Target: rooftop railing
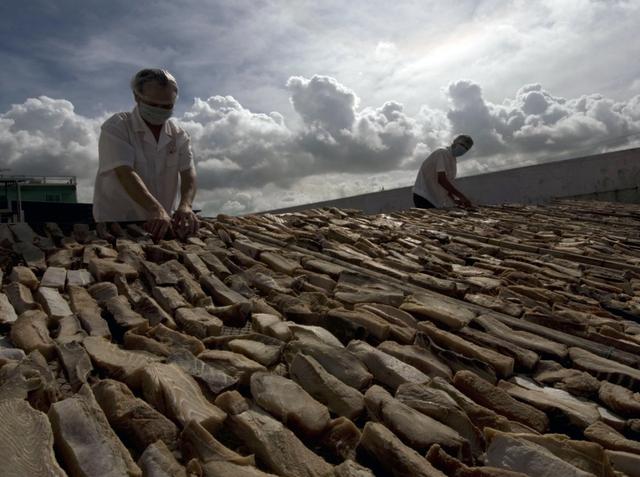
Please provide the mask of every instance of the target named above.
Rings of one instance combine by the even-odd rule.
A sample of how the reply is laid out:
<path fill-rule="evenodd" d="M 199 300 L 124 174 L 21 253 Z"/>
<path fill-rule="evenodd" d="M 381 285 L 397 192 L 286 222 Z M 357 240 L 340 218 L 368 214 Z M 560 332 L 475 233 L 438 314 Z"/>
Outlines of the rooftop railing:
<path fill-rule="evenodd" d="M 14 183 L 18 182 L 24 185 L 76 185 L 77 183 L 76 176 L 41 176 L 19 175 L 4 175 L 0 174 L 0 183 Z"/>

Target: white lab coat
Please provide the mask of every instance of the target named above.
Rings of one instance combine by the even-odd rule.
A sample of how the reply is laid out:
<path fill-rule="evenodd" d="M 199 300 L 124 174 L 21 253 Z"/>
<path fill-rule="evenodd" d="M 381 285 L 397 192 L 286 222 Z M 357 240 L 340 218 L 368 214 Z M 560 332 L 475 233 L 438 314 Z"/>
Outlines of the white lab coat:
<path fill-rule="evenodd" d="M 455 203 L 449 196 L 447 191 L 438 183 L 438 172 L 445 172 L 447 178 L 451 181 L 456 178 L 457 170 L 457 162 L 449 147 L 436 149 L 425 160 L 421 166 L 419 171 L 413 188 L 413 192 L 431 202 L 434 206 L 439 208 L 454 207 Z"/>
<path fill-rule="evenodd" d="M 149 213 L 131 198 L 118 180 L 114 169 L 120 166 L 131 166 L 141 178 L 150 192 L 171 215 L 175 207 L 179 184 L 179 173 L 194 167 L 189 135 L 171 120 L 166 121 L 157 141 L 135 107 L 132 112 L 115 113 L 102 125 L 99 143 L 99 165 L 94 188 L 93 213 L 95 222 L 147 221 L 150 217 Z"/>

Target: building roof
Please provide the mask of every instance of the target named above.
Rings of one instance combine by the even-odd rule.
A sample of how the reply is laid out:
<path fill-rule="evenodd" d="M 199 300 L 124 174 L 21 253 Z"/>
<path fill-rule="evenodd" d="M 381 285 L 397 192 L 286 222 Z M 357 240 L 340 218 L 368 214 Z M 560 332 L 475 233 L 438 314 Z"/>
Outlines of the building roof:
<path fill-rule="evenodd" d="M 0 174 L 0 183 L 9 184 L 20 183 L 24 185 L 35 186 L 39 185 L 48 186 L 54 185 L 58 186 L 63 185 L 70 185 L 75 186 L 77 182 L 76 176 L 42 176 L 20 175 L 4 175 Z"/>
<path fill-rule="evenodd" d="M 559 202 L 545 206 L 500 206 L 469 210 L 407 210 L 386 215 L 364 215 L 355 210 L 317 209 L 287 214 L 204 219 L 198 237 L 153 243 L 139 226 L 97 231 L 81 224 L 67 231 L 51 223 L 34 229 L 25 224 L 0 226 L 4 292 L 0 297 L 3 337 L 0 343 L 0 421 L 18 450 L 8 459 L 9 446 L 0 445 L 0 456 L 14 475 L 24 475 L 24 469 L 48 469 L 46 475 L 96 475 L 109 466 L 125 475 L 151 474 L 152 469 L 172 469 L 170 475 L 309 476 L 425 475 L 536 475 L 537 469 L 553 469 L 561 475 L 634 475 L 639 461 L 640 375 L 640 206 L 592 202 Z"/>

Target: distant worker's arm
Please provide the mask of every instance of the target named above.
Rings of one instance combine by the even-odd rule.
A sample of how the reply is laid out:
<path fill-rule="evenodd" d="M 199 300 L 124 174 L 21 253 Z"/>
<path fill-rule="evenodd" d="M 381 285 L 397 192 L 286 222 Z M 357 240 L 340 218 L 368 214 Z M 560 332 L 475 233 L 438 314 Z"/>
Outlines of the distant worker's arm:
<path fill-rule="evenodd" d="M 450 182 L 446 174 L 447 173 L 440 171 L 442 172 L 438 172 L 438 183 L 447 191 L 449 195 L 454 201 L 459 202 L 462 206 L 467 207 L 471 207 L 471 201 Z"/>
<path fill-rule="evenodd" d="M 192 209 L 193 200 L 194 200 L 197 188 L 195 167 L 191 167 L 180 172 L 180 180 L 181 184 L 180 201 L 179 205 L 174 215 L 173 220 L 174 231 L 180 236 L 184 237 L 192 235 L 196 233 L 198 229 L 198 219 Z"/>
<path fill-rule="evenodd" d="M 171 227 L 171 219 L 168 213 L 155 197 L 151 194 L 141 178 L 130 166 L 121 166 L 114 169 L 118 179 L 129 196 L 137 203 L 150 213 L 151 218 L 145 225 L 145 229 L 152 234 L 154 240 L 158 240 L 164 237 L 167 232 Z"/>

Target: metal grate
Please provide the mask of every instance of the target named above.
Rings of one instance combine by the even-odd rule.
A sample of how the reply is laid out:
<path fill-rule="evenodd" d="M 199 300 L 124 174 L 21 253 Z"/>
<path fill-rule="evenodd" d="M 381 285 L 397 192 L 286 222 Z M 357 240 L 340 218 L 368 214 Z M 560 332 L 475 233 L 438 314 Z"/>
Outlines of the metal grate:
<path fill-rule="evenodd" d="M 244 326 L 240 327 L 223 326 L 221 331 L 220 336 L 229 336 L 242 334 L 251 333 L 252 331 L 251 325 L 251 321 L 247 320 L 246 324 Z"/>

